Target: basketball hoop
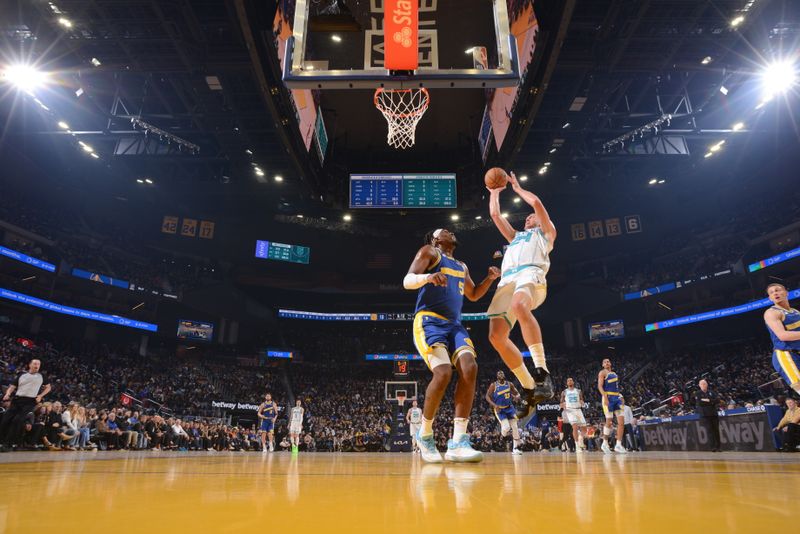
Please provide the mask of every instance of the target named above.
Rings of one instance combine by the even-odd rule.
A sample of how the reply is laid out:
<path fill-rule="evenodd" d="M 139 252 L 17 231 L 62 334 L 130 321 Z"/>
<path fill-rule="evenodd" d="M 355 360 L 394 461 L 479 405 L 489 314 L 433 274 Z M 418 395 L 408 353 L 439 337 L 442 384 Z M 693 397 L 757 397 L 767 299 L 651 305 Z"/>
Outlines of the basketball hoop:
<path fill-rule="evenodd" d="M 415 131 L 417 125 L 427 110 L 430 102 L 429 94 L 426 88 L 414 89 L 402 89 L 398 90 L 378 88 L 375 93 L 374 100 L 376 108 L 382 113 L 388 124 L 388 130 L 387 141 L 390 146 L 400 149 L 412 148 L 415 142 Z"/>
<path fill-rule="evenodd" d="M 406 400 L 406 394 L 397 392 L 399 393 L 396 394 L 396 399 L 398 403 L 401 408 L 403 407 Z"/>

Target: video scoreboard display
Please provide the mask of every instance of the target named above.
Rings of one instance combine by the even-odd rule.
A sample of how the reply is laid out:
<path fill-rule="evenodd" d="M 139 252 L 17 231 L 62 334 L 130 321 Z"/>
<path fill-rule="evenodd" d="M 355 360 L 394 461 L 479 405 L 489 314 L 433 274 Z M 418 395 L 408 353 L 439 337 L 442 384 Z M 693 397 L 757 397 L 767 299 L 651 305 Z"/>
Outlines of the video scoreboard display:
<path fill-rule="evenodd" d="M 310 248 L 303 246 L 286 244 L 268 241 L 257 240 L 255 254 L 256 258 L 304 264 L 308 264 L 310 259 Z"/>
<path fill-rule="evenodd" d="M 372 175 L 350 175 L 350 208 L 456 208 L 456 174 L 376 174 Z"/>

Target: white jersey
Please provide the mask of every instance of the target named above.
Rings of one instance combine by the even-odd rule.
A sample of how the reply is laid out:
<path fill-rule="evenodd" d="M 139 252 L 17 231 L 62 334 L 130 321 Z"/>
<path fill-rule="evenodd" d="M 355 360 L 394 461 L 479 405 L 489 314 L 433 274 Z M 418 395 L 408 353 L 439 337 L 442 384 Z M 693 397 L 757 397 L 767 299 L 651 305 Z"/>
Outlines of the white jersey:
<path fill-rule="evenodd" d="M 422 409 L 418 408 L 411 408 L 409 411 L 409 417 L 410 423 L 416 425 L 421 424 L 422 420 Z"/>
<path fill-rule="evenodd" d="M 564 392 L 565 407 L 569 410 L 570 409 L 581 409 L 582 407 L 580 400 L 581 394 L 581 390 L 577 388 L 566 388 Z"/>
<path fill-rule="evenodd" d="M 549 254 L 553 249 L 553 244 L 547 238 L 541 228 L 537 227 L 527 230 L 516 232 L 514 240 L 508 245 L 504 254 L 501 269 L 501 279 L 498 288 L 515 281 L 519 273 L 532 273 L 535 282 L 542 285 L 546 284 L 545 278 L 550 266 Z"/>
<path fill-rule="evenodd" d="M 291 411 L 291 417 L 290 421 L 292 425 L 301 425 L 303 421 L 304 411 L 303 407 L 293 407 Z"/>

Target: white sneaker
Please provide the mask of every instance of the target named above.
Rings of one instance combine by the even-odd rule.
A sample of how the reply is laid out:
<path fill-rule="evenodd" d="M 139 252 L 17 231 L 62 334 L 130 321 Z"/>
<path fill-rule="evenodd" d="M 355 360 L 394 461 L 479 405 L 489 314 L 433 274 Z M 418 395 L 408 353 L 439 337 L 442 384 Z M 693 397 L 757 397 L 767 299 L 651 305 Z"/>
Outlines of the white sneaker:
<path fill-rule="evenodd" d="M 262 447 L 262 454 L 266 454 L 268 452 L 268 448 L 266 447 Z"/>
<path fill-rule="evenodd" d="M 515 447 L 512 451 L 512 455 L 522 455 L 523 453 L 521 450 Z"/>
<path fill-rule="evenodd" d="M 617 442 L 616 446 L 615 444 L 614 452 L 622 454 L 627 454 L 628 451 L 625 448 L 621 443 Z"/>
<path fill-rule="evenodd" d="M 602 452 L 606 454 L 612 454 L 612 452 L 609 446 L 608 445 L 607 441 L 603 440 L 601 447 Z"/>
<path fill-rule="evenodd" d="M 269 452 L 274 452 L 274 445 L 270 445 L 269 448 Z"/>
<path fill-rule="evenodd" d="M 424 461 L 430 463 L 441 463 L 443 460 L 441 455 L 436 447 L 433 435 L 423 437 L 418 434 L 417 437 L 417 442 L 419 449 L 419 453 Z"/>
<path fill-rule="evenodd" d="M 456 442 L 452 439 L 448 441 L 448 449 L 445 455 L 445 460 L 452 462 L 480 462 L 483 458 L 483 452 L 473 449 L 470 442 L 469 435 L 465 434 Z"/>

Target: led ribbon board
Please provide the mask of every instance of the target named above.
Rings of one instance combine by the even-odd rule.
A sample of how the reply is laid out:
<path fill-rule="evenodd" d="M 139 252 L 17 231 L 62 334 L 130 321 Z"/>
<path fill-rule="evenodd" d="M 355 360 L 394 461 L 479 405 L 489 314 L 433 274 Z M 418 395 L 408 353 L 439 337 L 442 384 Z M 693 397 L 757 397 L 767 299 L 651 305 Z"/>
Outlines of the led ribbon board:
<path fill-rule="evenodd" d="M 733 316 L 768 307 L 772 305 L 769 299 L 765 298 L 732 307 L 714 310 L 710 311 L 645 325 L 645 331 L 650 332 L 664 329 Z M 800 298 L 800 290 L 794 290 L 789 292 L 789 299 Z"/>

